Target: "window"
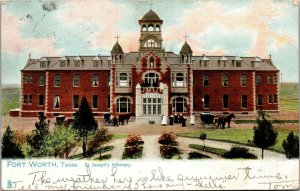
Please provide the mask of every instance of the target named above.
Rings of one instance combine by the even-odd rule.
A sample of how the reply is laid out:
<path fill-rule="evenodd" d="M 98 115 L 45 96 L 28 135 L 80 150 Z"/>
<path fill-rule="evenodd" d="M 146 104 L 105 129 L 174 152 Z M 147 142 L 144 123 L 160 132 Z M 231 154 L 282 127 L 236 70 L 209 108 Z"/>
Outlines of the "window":
<path fill-rule="evenodd" d="M 185 83 L 184 80 L 184 74 L 182 73 L 177 73 L 176 76 L 176 86 L 178 86 L 183 87 Z"/>
<path fill-rule="evenodd" d="M 277 84 L 277 76 L 275 74 L 273 77 L 273 84 Z"/>
<path fill-rule="evenodd" d="M 241 102 L 241 107 L 243 108 L 247 108 L 247 95 L 242 95 Z"/>
<path fill-rule="evenodd" d="M 94 86 L 94 87 L 98 86 L 99 82 L 99 78 L 97 74 L 93 74 L 92 79 L 92 86 Z"/>
<path fill-rule="evenodd" d="M 209 61 L 202 61 L 203 63 L 203 67 L 209 67 Z"/>
<path fill-rule="evenodd" d="M 203 76 L 203 85 L 204 87 L 208 87 L 209 85 L 209 76 L 205 74 Z"/>
<path fill-rule="evenodd" d="M 45 76 L 46 75 L 43 74 L 39 75 L 39 84 L 40 86 L 44 86 L 45 84 Z"/>
<path fill-rule="evenodd" d="M 31 104 L 32 102 L 32 95 L 29 95 L 28 98 L 28 103 Z"/>
<path fill-rule="evenodd" d="M 128 84 L 127 74 L 125 73 L 120 73 L 120 84 L 118 85 L 123 86 L 127 86 Z"/>
<path fill-rule="evenodd" d="M 273 103 L 276 104 L 277 104 L 278 100 L 277 94 L 274 94 L 274 96 Z"/>
<path fill-rule="evenodd" d="M 65 61 L 60 61 L 60 67 L 66 67 L 67 66 L 67 62 Z"/>
<path fill-rule="evenodd" d="M 228 108 L 228 98 L 229 96 L 225 94 L 224 96 L 223 94 L 223 108 Z"/>
<path fill-rule="evenodd" d="M 33 82 L 33 76 L 31 75 L 29 75 L 29 84 L 32 84 Z"/>
<path fill-rule="evenodd" d="M 61 85 L 61 81 L 60 74 L 55 74 L 54 79 L 54 86 L 57 87 Z"/>
<path fill-rule="evenodd" d="M 60 96 L 59 95 L 55 95 L 54 97 L 53 104 L 54 102 L 54 107 L 55 109 L 59 109 L 60 107 Z"/>
<path fill-rule="evenodd" d="M 143 98 L 143 115 L 161 115 L 161 106 L 162 102 L 161 98 Z"/>
<path fill-rule="evenodd" d="M 268 103 L 271 104 L 273 103 L 273 95 L 268 95 Z"/>
<path fill-rule="evenodd" d="M 39 95 L 38 98 L 38 104 L 39 106 L 43 106 L 44 104 L 44 95 Z"/>
<path fill-rule="evenodd" d="M 79 108 L 79 95 L 73 95 L 73 108 Z"/>
<path fill-rule="evenodd" d="M 23 98 L 23 103 L 26 104 L 28 103 L 27 95 L 24 95 Z"/>
<path fill-rule="evenodd" d="M 93 63 L 93 67 L 99 67 L 99 61 L 94 61 Z"/>
<path fill-rule="evenodd" d="M 208 108 L 210 107 L 210 96 L 208 95 L 204 95 L 203 103 L 204 103 L 203 107 L 207 109 Z"/>
<path fill-rule="evenodd" d="M 28 77 L 29 76 L 25 75 L 23 77 L 23 83 L 26 84 L 28 83 Z"/>
<path fill-rule="evenodd" d="M 110 74 L 108 74 L 107 79 L 107 85 L 110 85 Z"/>
<path fill-rule="evenodd" d="M 223 67 L 228 67 L 229 66 L 228 61 L 220 61 L 220 66 Z"/>
<path fill-rule="evenodd" d="M 222 86 L 228 86 L 228 75 L 227 74 L 223 74 L 222 77 Z"/>
<path fill-rule="evenodd" d="M 172 108 L 172 112 L 186 112 L 187 110 L 187 103 L 186 99 L 181 97 L 178 97 L 174 99 L 173 102 Z"/>
<path fill-rule="evenodd" d="M 255 68 L 260 68 L 261 66 L 261 62 L 255 62 L 254 66 L 255 64 Z"/>
<path fill-rule="evenodd" d="M 269 74 L 267 77 L 267 84 L 271 84 L 271 76 Z"/>
<path fill-rule="evenodd" d="M 40 62 L 40 68 L 46 68 L 46 63 L 47 62 L 44 61 Z"/>
<path fill-rule="evenodd" d="M 158 74 L 154 73 L 149 73 L 145 75 L 145 80 L 143 86 L 144 87 L 158 87 L 159 85 L 159 78 Z"/>
<path fill-rule="evenodd" d="M 175 87 L 186 87 L 187 83 L 186 74 L 182 73 L 172 73 L 172 77 L 171 82 L 172 80 L 172 86 Z"/>
<path fill-rule="evenodd" d="M 262 76 L 261 75 L 257 75 L 256 78 L 256 83 L 257 85 L 261 85 L 262 83 Z"/>
<path fill-rule="evenodd" d="M 79 85 L 79 75 L 78 74 L 74 74 L 73 79 L 73 85 L 74 87 L 78 87 Z"/>
<path fill-rule="evenodd" d="M 154 68 L 154 58 L 152 57 L 150 57 L 149 62 L 149 66 L 150 68 Z"/>
<path fill-rule="evenodd" d="M 241 86 L 244 87 L 247 85 L 247 78 L 246 74 L 242 74 L 241 77 Z"/>
<path fill-rule="evenodd" d="M 154 27 L 151 23 L 149 26 L 148 24 L 148 31 L 154 31 Z"/>
<path fill-rule="evenodd" d="M 263 106 L 263 97 L 260 93 L 257 98 L 257 105 L 261 106 L 262 104 Z"/>
<path fill-rule="evenodd" d="M 110 106 L 110 95 L 108 95 L 107 98 L 107 107 L 109 110 Z"/>
<path fill-rule="evenodd" d="M 158 46 L 157 42 L 153 39 L 149 39 L 144 43 L 144 47 L 148 47 L 153 48 L 154 47 L 158 47 Z"/>
<path fill-rule="evenodd" d="M 98 108 L 98 95 L 93 95 L 92 98 L 92 108 Z"/>
<path fill-rule="evenodd" d="M 241 67 L 241 61 L 236 61 L 236 67 Z"/>
<path fill-rule="evenodd" d="M 117 112 L 122 113 L 126 113 L 130 112 L 130 99 L 123 97 L 118 99 L 117 98 L 116 107 L 117 105 L 116 109 L 117 107 Z"/>
<path fill-rule="evenodd" d="M 74 67 L 80 67 L 80 61 L 74 61 Z"/>

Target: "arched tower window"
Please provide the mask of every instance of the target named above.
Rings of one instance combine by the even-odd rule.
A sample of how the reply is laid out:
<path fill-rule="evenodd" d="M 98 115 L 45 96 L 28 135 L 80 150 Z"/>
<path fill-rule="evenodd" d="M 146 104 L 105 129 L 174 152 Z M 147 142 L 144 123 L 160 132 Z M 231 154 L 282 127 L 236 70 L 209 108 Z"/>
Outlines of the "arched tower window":
<path fill-rule="evenodd" d="M 142 31 L 146 31 L 147 30 L 146 25 L 143 25 L 142 27 Z"/>
<path fill-rule="evenodd" d="M 148 26 L 148 30 L 146 31 L 154 31 L 154 25 L 153 24 L 149 24 Z"/>
<path fill-rule="evenodd" d="M 161 26 L 157 25 L 156 24 L 155 31 L 160 31 L 160 27 Z"/>
<path fill-rule="evenodd" d="M 150 48 L 154 47 L 158 47 L 158 46 L 157 42 L 153 39 L 149 39 L 144 43 L 144 47 L 150 47 Z"/>

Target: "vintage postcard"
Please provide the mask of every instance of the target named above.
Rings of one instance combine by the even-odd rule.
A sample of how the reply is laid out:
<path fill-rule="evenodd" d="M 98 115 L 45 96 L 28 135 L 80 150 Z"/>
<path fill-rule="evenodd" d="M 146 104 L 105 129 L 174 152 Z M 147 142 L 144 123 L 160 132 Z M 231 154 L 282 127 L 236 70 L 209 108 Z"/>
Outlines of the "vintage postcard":
<path fill-rule="evenodd" d="M 274 190 L 299 189 L 299 120 L 298 95 L 299 89 L 298 0 L 292 0 L 92 0 L 36 0 L 20 1 L 1 1 L 1 190 Z"/>

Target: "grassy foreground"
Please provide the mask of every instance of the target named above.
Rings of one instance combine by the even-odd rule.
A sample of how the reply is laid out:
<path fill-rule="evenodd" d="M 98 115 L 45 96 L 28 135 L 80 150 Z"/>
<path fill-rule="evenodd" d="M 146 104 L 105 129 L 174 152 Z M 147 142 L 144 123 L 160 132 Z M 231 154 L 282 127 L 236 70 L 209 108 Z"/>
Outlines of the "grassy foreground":
<path fill-rule="evenodd" d="M 202 130 L 185 133 L 181 133 L 177 134 L 177 136 L 181 136 L 193 138 L 199 138 L 199 135 L 203 132 L 207 134 L 207 139 L 214 140 L 218 140 L 228 142 L 243 144 L 248 144 L 248 140 L 253 140 L 254 129 L 250 128 L 245 129 L 239 128 L 231 128 L 229 129 L 227 128 L 223 130 L 221 129 L 202 129 Z M 278 133 L 277 139 L 277 143 L 272 147 L 269 148 L 271 149 L 282 153 L 285 151 L 282 147 L 282 141 L 286 139 L 288 135 L 291 130 L 287 129 L 278 128 L 274 128 Z M 298 130 L 294 130 L 294 134 L 295 134 L 299 136 Z"/>
<path fill-rule="evenodd" d="M 298 107 L 299 101 L 298 97 L 299 88 L 299 84 L 297 83 L 282 83 L 282 85 L 280 88 L 280 104 L 281 110 L 290 111 L 298 111 Z"/>

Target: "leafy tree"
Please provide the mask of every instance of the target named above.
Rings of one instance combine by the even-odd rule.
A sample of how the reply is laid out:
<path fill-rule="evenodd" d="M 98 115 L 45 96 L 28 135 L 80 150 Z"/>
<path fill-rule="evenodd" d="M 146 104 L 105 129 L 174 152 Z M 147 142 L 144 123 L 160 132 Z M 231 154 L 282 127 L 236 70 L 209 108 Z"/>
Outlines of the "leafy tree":
<path fill-rule="evenodd" d="M 276 143 L 277 134 L 278 133 L 273 130 L 272 123 L 266 119 L 266 115 L 267 116 L 264 111 L 259 111 L 258 114 L 257 120 L 258 127 L 254 126 L 254 131 L 253 144 L 262 149 L 262 159 L 263 157 L 263 151 L 269 147 L 272 146 Z"/>
<path fill-rule="evenodd" d="M 43 151 L 46 156 L 53 156 L 57 157 L 58 156 L 61 158 L 67 158 L 71 150 L 76 144 L 76 137 L 75 133 L 71 127 L 72 126 L 58 125 L 57 125 L 52 133 L 51 133 L 47 135 L 43 144 Z"/>
<path fill-rule="evenodd" d="M 40 116 L 39 114 L 39 122 L 36 122 L 35 124 L 36 130 L 33 130 L 33 133 L 27 137 L 28 148 L 27 151 L 30 156 L 35 157 L 39 157 L 44 156 L 44 152 L 42 148 L 43 143 L 45 139 L 45 138 L 49 133 L 50 120 L 49 119 L 47 123 L 45 122 L 46 118 L 42 113 Z"/>
<path fill-rule="evenodd" d="M 93 131 L 95 131 L 98 127 L 97 121 L 95 119 L 92 112 L 90 107 L 87 101 L 86 97 L 83 96 L 81 100 L 80 108 L 79 109 L 75 114 L 74 122 L 72 127 L 76 130 L 77 134 L 80 138 L 82 138 L 83 145 L 82 146 L 83 152 L 83 156 L 86 156 L 86 149 L 88 134 Z"/>
<path fill-rule="evenodd" d="M 205 148 L 205 141 L 207 136 L 206 133 L 201 133 L 199 137 L 199 139 L 201 139 L 203 141 L 204 145 L 204 150 Z"/>
<path fill-rule="evenodd" d="M 107 128 L 103 128 L 103 127 L 99 129 L 95 132 L 95 134 L 92 138 L 88 145 L 88 153 L 91 154 L 95 153 L 95 150 L 100 147 L 99 156 L 101 160 L 102 158 L 102 145 L 108 142 L 112 139 L 112 134 L 110 134 Z"/>
<path fill-rule="evenodd" d="M 21 149 L 20 145 L 17 142 L 14 131 L 8 126 L 2 138 L 2 157 L 5 158 L 24 158 L 24 156 Z"/>
<path fill-rule="evenodd" d="M 291 131 L 287 137 L 287 139 L 283 141 L 282 146 L 284 148 L 285 152 L 287 158 L 299 158 L 299 139 L 297 135 L 294 135 L 293 131 Z"/>

